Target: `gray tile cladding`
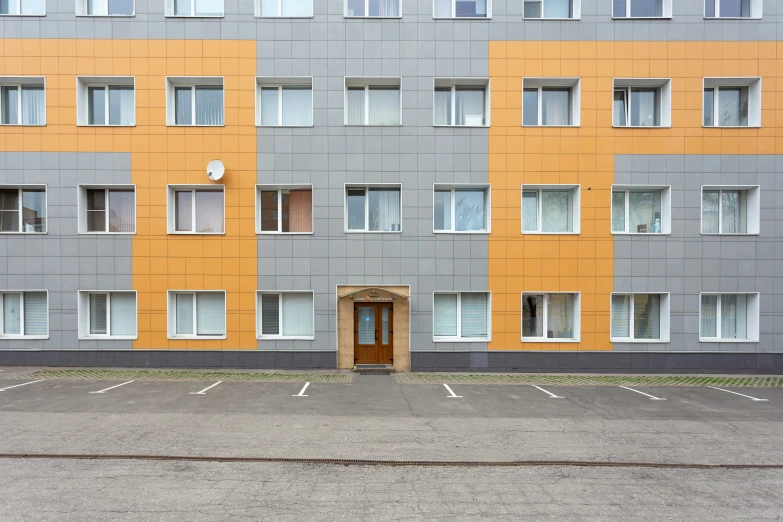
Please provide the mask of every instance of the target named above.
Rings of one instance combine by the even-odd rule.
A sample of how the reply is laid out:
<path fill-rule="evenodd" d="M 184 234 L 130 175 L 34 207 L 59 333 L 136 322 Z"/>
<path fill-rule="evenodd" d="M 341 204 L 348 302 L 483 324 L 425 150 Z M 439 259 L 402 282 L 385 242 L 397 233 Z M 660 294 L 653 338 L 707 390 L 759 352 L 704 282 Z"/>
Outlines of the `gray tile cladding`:
<path fill-rule="evenodd" d="M 0 184 L 40 184 L 47 186 L 47 207 L 48 233 L 38 235 L 22 234 L 18 235 L 0 234 L 0 289 L 26 290 L 45 289 L 49 292 L 49 338 L 45 340 L 0 340 L 0 349 L 98 349 L 98 341 L 79 341 L 77 333 L 77 291 L 82 290 L 132 290 L 131 235 L 77 235 L 77 184 L 131 184 L 131 154 L 125 153 L 0 152 Z M 100 349 L 132 349 L 132 341 L 100 341 Z"/>
<path fill-rule="evenodd" d="M 614 236 L 614 292 L 671 292 L 671 342 L 664 344 L 614 344 L 614 350 L 640 351 L 783 352 L 783 265 L 780 261 L 783 251 L 783 156 L 765 155 L 615 155 L 615 184 L 670 185 L 672 192 L 672 234 L 667 236 Z M 760 339 L 758 343 L 699 343 L 699 292 L 760 292 Z M 760 185 L 760 234 L 751 236 L 702 236 L 700 226 L 702 185 Z"/>
<path fill-rule="evenodd" d="M 75 0 L 46 0 L 46 17 L 23 17 L 3 16 L 0 20 L 0 38 L 175 39 L 235 39 L 285 42 L 334 41 L 337 33 L 352 35 L 348 40 L 393 40 L 413 45 L 421 41 L 474 40 L 568 40 L 665 41 L 778 40 L 783 31 L 780 2 L 776 0 L 763 0 L 763 18 L 754 20 L 704 20 L 704 0 L 672 0 L 673 18 L 657 20 L 613 20 L 611 16 L 612 0 L 581 0 L 581 19 L 572 21 L 546 21 L 522 20 L 523 0 L 491 0 L 491 20 L 477 22 L 441 20 L 432 20 L 433 0 L 401 0 L 403 17 L 399 20 L 372 21 L 344 20 L 344 0 L 314 0 L 314 15 L 312 19 L 285 19 L 275 20 L 254 18 L 254 0 L 224 0 L 224 17 L 184 19 L 164 16 L 165 0 L 135 0 L 135 17 L 75 17 Z"/>

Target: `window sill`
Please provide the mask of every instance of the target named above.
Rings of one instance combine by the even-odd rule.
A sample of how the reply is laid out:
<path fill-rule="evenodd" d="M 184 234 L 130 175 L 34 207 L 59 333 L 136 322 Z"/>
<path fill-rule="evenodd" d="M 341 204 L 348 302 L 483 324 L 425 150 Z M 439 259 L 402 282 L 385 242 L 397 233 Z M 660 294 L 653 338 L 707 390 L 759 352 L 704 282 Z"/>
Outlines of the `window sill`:
<path fill-rule="evenodd" d="M 207 335 L 172 335 L 168 334 L 167 339 L 172 340 L 197 340 L 201 341 L 218 340 L 226 340 L 227 336 L 225 335 L 205 336 Z"/>
<path fill-rule="evenodd" d="M 612 231 L 611 233 L 612 235 L 627 236 L 671 236 L 671 232 L 663 233 L 651 233 L 629 232 L 618 232 Z"/>
<path fill-rule="evenodd" d="M 45 335 L 0 335 L 0 340 L 6 340 L 4 339 L 13 340 L 45 340 L 49 339 L 49 334 Z"/>
<path fill-rule="evenodd" d="M 0 14 L 0 17 L 45 17 L 47 13 L 33 14 L 28 13 L 22 14 L 23 13 L 16 14 L 12 14 L 8 13 L 10 14 Z"/>
<path fill-rule="evenodd" d="M 313 19 L 315 15 L 297 16 L 264 16 L 256 15 L 255 18 L 260 19 Z"/>
<path fill-rule="evenodd" d="M 49 233 L 47 232 L 18 232 L 4 231 L 0 231 L 0 235 L 46 235 Z"/>
<path fill-rule="evenodd" d="M 524 125 L 523 123 L 522 127 L 525 128 L 578 128 L 581 126 L 579 125 Z"/>
<path fill-rule="evenodd" d="M 665 126 L 661 125 L 655 126 L 638 126 L 628 125 L 622 126 L 612 125 L 613 128 L 618 129 L 647 129 L 651 130 L 660 129 L 672 129 L 671 125 Z"/>
<path fill-rule="evenodd" d="M 190 128 L 218 127 L 225 127 L 225 124 L 217 124 L 213 125 L 201 124 L 187 125 L 181 124 L 183 125 L 177 124 L 168 124 L 165 126 L 169 127 Z"/>
<path fill-rule="evenodd" d="M 223 232 L 205 233 L 192 232 L 170 231 L 166 233 L 169 235 L 190 235 L 201 236 L 205 235 L 210 236 L 220 235 L 224 235 L 227 233 Z"/>
<path fill-rule="evenodd" d="M 90 341 L 91 340 L 107 340 L 111 341 L 118 340 L 137 340 L 139 336 L 119 336 L 97 335 L 86 336 L 79 336 L 78 340 Z"/>
<path fill-rule="evenodd" d="M 582 19 L 580 18 L 555 18 L 533 17 L 523 17 L 523 20 L 528 21 L 579 21 Z"/>
<path fill-rule="evenodd" d="M 348 15 L 344 15 L 345 20 L 346 19 L 400 19 L 403 17 L 401 16 L 364 16 Z"/>
<path fill-rule="evenodd" d="M 643 344 L 663 344 L 671 342 L 669 340 L 657 339 L 645 339 L 623 338 L 614 338 L 610 337 L 610 342 L 615 343 Z"/>
<path fill-rule="evenodd" d="M 259 128 L 313 128 L 314 126 L 313 124 L 307 125 L 263 125 L 257 124 L 256 127 Z"/>
<path fill-rule="evenodd" d="M 449 337 L 433 337 L 432 341 L 436 343 L 458 343 L 481 342 L 491 342 L 491 337 L 475 338 Z"/>
<path fill-rule="evenodd" d="M 357 230 L 345 230 L 345 233 L 354 234 L 401 234 L 403 230 L 395 231 L 379 231 Z"/>
<path fill-rule="evenodd" d="M 126 14 L 100 15 L 78 14 L 74 15 L 78 18 L 127 18 L 136 17 L 135 13 L 131 14 Z"/>
<path fill-rule="evenodd" d="M 761 125 L 757 125 L 735 126 L 730 126 L 710 125 L 708 126 L 703 124 L 703 128 L 708 129 L 714 129 L 718 130 L 723 129 L 757 129 L 761 128 Z"/>
<path fill-rule="evenodd" d="M 78 235 L 104 235 L 111 236 L 132 235 L 136 235 L 136 234 L 135 230 L 134 232 L 78 232 Z"/>
<path fill-rule="evenodd" d="M 481 17 L 482 16 L 468 17 L 439 17 L 433 16 L 434 21 L 435 20 L 491 20 L 492 18 L 491 16 L 487 16 Z"/>
<path fill-rule="evenodd" d="M 271 336 L 264 335 L 260 336 L 257 336 L 257 340 L 265 341 L 272 340 L 295 340 L 312 341 L 316 340 L 314 336 Z"/>
<path fill-rule="evenodd" d="M 731 339 L 709 338 L 703 338 L 699 337 L 699 342 L 704 343 L 757 343 L 760 341 L 757 339 Z"/>
<path fill-rule="evenodd" d="M 349 124 L 345 123 L 344 126 L 347 127 L 364 128 L 362 127 L 384 128 L 388 128 L 401 127 L 402 125 L 401 123 L 397 124 L 389 125 L 365 124 Z"/>
<path fill-rule="evenodd" d="M 541 343 L 577 343 L 581 341 L 579 339 L 571 338 L 557 338 L 559 339 L 551 338 L 538 338 L 522 337 L 521 340 L 524 343 L 530 342 Z"/>
<path fill-rule="evenodd" d="M 522 230 L 522 235 L 545 235 L 549 236 L 556 235 L 580 235 L 580 231 L 572 232 L 548 232 L 526 231 Z"/>
<path fill-rule="evenodd" d="M 0 127 L 45 127 L 47 123 L 43 123 L 41 124 L 0 124 Z"/>
<path fill-rule="evenodd" d="M 670 16 L 654 16 L 634 17 L 628 16 L 622 17 L 618 17 L 612 16 L 610 19 L 620 21 L 626 20 L 624 21 L 643 20 L 670 20 L 674 17 Z"/>
<path fill-rule="evenodd" d="M 725 20 L 760 20 L 763 18 L 761 17 L 710 17 L 704 16 L 703 18 L 706 20 L 718 20 L 716 21 Z"/>
<path fill-rule="evenodd" d="M 131 128 L 136 126 L 135 122 L 132 124 L 125 125 L 111 124 L 77 124 L 77 127 L 102 128 L 105 127 L 122 127 Z"/>
<path fill-rule="evenodd" d="M 443 128 L 488 128 L 491 126 L 489 125 L 453 125 L 437 124 L 433 124 L 434 127 Z"/>
<path fill-rule="evenodd" d="M 313 232 L 282 232 L 262 231 L 256 231 L 256 235 L 268 235 L 272 236 L 277 235 L 287 236 L 296 235 L 313 235 Z"/>
<path fill-rule="evenodd" d="M 438 230 L 433 230 L 433 234 L 444 234 L 467 235 L 487 235 L 492 234 L 490 230 L 466 231 L 460 231 Z"/>
<path fill-rule="evenodd" d="M 760 236 L 760 233 L 703 233 L 702 231 L 701 235 L 711 237 L 730 236 L 734 237 L 751 236 L 751 237 L 756 236 Z"/>
<path fill-rule="evenodd" d="M 213 18 L 224 18 L 225 14 L 215 15 L 200 15 L 166 15 L 163 17 L 168 18 L 190 19 Z"/>

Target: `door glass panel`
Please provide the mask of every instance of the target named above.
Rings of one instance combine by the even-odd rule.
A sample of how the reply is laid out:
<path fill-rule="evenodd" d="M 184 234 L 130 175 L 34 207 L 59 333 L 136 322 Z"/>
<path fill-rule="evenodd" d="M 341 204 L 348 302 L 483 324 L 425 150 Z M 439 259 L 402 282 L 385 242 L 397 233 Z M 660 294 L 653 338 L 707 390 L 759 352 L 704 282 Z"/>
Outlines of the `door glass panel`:
<path fill-rule="evenodd" d="M 389 308 L 381 308 L 382 318 L 382 345 L 389 345 Z"/>
<path fill-rule="evenodd" d="M 358 307 L 358 342 L 362 345 L 375 345 L 375 307 Z"/>

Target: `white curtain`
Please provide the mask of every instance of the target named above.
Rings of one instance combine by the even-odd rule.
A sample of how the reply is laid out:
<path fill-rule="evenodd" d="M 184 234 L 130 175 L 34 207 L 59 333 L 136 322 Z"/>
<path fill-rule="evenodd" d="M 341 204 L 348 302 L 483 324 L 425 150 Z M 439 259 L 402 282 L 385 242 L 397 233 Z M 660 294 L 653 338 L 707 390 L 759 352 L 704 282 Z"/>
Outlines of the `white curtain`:
<path fill-rule="evenodd" d="M 0 113 L 2 116 L 1 124 L 19 124 L 19 91 L 17 87 L 9 86 L 2 86 L 0 89 Z"/>
<path fill-rule="evenodd" d="M 175 90 L 175 125 L 190 125 L 193 123 L 192 112 L 192 103 L 193 89 L 189 87 L 177 87 Z"/>
<path fill-rule="evenodd" d="M 460 295 L 461 301 L 461 337 L 466 338 L 484 338 L 488 337 L 488 294 L 476 292 L 474 293 L 463 293 Z"/>
<path fill-rule="evenodd" d="M 451 190 L 440 190 L 434 192 L 434 230 L 451 230 Z"/>
<path fill-rule="evenodd" d="M 451 88 L 436 88 L 434 95 L 434 121 L 435 125 L 452 125 L 451 110 Z"/>
<path fill-rule="evenodd" d="M 572 294 L 548 294 L 547 299 L 547 338 L 574 338 L 574 298 Z"/>
<path fill-rule="evenodd" d="M 570 125 L 570 89 L 566 88 L 544 88 L 542 91 L 542 125 Z"/>
<path fill-rule="evenodd" d="M 3 334 L 10 335 L 17 335 L 21 334 L 21 294 L 15 293 L 7 293 L 2 294 L 3 302 Z"/>
<path fill-rule="evenodd" d="M 747 296 L 743 294 L 723 294 L 720 296 L 721 306 L 721 338 L 726 339 L 747 339 Z"/>
<path fill-rule="evenodd" d="M 702 191 L 702 233 L 709 234 L 716 234 L 720 232 L 719 227 L 719 191 L 707 190 Z"/>
<path fill-rule="evenodd" d="M 647 127 L 660 125 L 658 110 L 660 93 L 658 89 L 631 89 L 631 125 Z"/>
<path fill-rule="evenodd" d="M 713 338 L 717 337 L 717 307 L 718 295 L 713 295 L 703 294 L 701 297 L 701 311 L 700 316 L 701 328 L 700 333 L 701 337 L 709 338 Z"/>
<path fill-rule="evenodd" d="M 221 233 L 225 230 L 223 226 L 224 194 L 222 191 L 213 191 L 215 190 L 203 191 L 196 191 L 196 233 Z"/>
<path fill-rule="evenodd" d="M 96 335 L 104 335 L 108 334 L 107 307 L 107 294 L 89 294 L 89 333 Z"/>
<path fill-rule="evenodd" d="M 542 232 L 571 232 L 573 229 L 572 207 L 570 193 L 562 190 L 556 191 L 550 191 L 546 190 L 542 192 Z"/>
<path fill-rule="evenodd" d="M 522 208 L 522 225 L 524 231 L 534 232 L 538 232 L 538 191 L 523 191 Z"/>
<path fill-rule="evenodd" d="M 260 0 L 261 16 L 266 17 L 276 17 L 281 15 L 278 12 L 278 0 Z M 283 2 L 285 10 L 285 4 L 289 3 L 296 3 L 296 0 L 290 0 L 288 1 L 284 0 Z"/>
<path fill-rule="evenodd" d="M 435 18 L 448 18 L 452 17 L 452 0 L 435 0 Z"/>
<path fill-rule="evenodd" d="M 370 87 L 369 92 L 369 125 L 400 125 L 400 90 L 396 87 Z"/>
<path fill-rule="evenodd" d="M 364 111 L 365 107 L 365 102 L 364 97 L 365 89 L 361 87 L 358 88 L 350 87 L 347 90 L 347 112 L 348 110 L 347 121 L 348 125 L 365 125 L 365 115 Z"/>
<path fill-rule="evenodd" d="M 223 88 L 215 86 L 205 87 L 201 86 L 195 88 L 196 114 L 196 125 L 223 125 Z"/>
<path fill-rule="evenodd" d="M 400 15 L 399 7 L 399 0 L 369 0 L 369 11 L 368 16 L 383 17 L 395 17 Z"/>
<path fill-rule="evenodd" d="M 523 337 L 539 338 L 544 337 L 543 327 L 544 309 L 544 295 L 523 294 L 523 308 L 522 315 L 523 319 L 522 328 L 522 333 Z"/>
<path fill-rule="evenodd" d="M 45 122 L 45 95 L 43 86 L 22 86 L 22 124 L 27 125 L 43 125 Z"/>
<path fill-rule="evenodd" d="M 435 294 L 434 299 L 434 309 L 433 313 L 434 321 L 434 336 L 439 337 L 457 337 L 457 302 L 458 296 L 455 294 Z"/>
<path fill-rule="evenodd" d="M 197 330 L 197 335 L 225 335 L 226 331 L 226 323 L 225 294 L 221 292 L 200 292 L 196 294 Z"/>
<path fill-rule="evenodd" d="M 135 230 L 135 195 L 133 190 L 109 190 L 109 231 L 120 233 L 133 233 Z"/>
<path fill-rule="evenodd" d="M 544 18 L 572 18 L 571 9 L 571 0 L 544 0 Z"/>
<path fill-rule="evenodd" d="M 223 16 L 223 0 L 195 0 L 195 11 L 196 15 L 207 16 Z"/>
<path fill-rule="evenodd" d="M 280 335 L 279 315 L 280 313 L 279 306 L 279 294 L 261 294 L 261 331 L 262 335 Z"/>
<path fill-rule="evenodd" d="M 612 295 L 611 300 L 611 337 L 616 338 L 630 338 L 630 295 Z"/>
<path fill-rule="evenodd" d="M 189 335 L 193 334 L 193 294 L 175 294 L 176 304 L 176 334 L 183 335 Z"/>
<path fill-rule="evenodd" d="M 114 125 L 133 125 L 135 119 L 134 100 L 134 88 L 131 86 L 111 86 L 109 89 L 109 124 Z"/>
<path fill-rule="evenodd" d="M 278 103 L 279 89 L 276 87 L 263 87 L 261 90 L 261 124 L 267 126 L 275 126 L 279 125 Z"/>
<path fill-rule="evenodd" d="M 307 17 L 313 15 L 313 0 L 282 0 L 282 16 L 287 17 Z"/>
<path fill-rule="evenodd" d="M 400 190 L 396 188 L 392 189 L 383 189 L 371 188 L 369 191 L 368 212 L 369 216 L 368 230 L 373 231 L 399 231 L 401 223 L 400 216 Z"/>
<path fill-rule="evenodd" d="M 629 193 L 629 232 L 660 233 L 660 225 L 661 195 L 660 191 L 641 192 L 633 191 Z"/>
<path fill-rule="evenodd" d="M 47 294 L 44 292 L 24 292 L 24 317 L 23 319 L 25 335 L 48 335 L 48 315 Z"/>
<path fill-rule="evenodd" d="M 112 336 L 131 336 L 136 335 L 137 326 L 136 307 L 136 295 L 131 292 L 114 292 L 110 294 L 110 330 Z"/>
<path fill-rule="evenodd" d="M 483 88 L 463 88 L 457 87 L 455 93 L 455 125 L 485 125 L 485 92 Z"/>
<path fill-rule="evenodd" d="M 455 191 L 455 231 L 479 231 L 487 229 L 486 222 L 485 195 L 484 190 L 465 190 L 459 189 Z"/>
<path fill-rule="evenodd" d="M 746 191 L 723 191 L 721 201 L 722 209 L 722 233 L 747 233 L 746 212 Z"/>
<path fill-rule="evenodd" d="M 626 114 L 626 90 L 615 90 L 613 100 L 613 125 L 618 127 L 627 125 Z"/>
<path fill-rule="evenodd" d="M 637 294 L 633 296 L 634 308 L 634 339 L 660 339 L 660 295 L 654 294 Z"/>
<path fill-rule="evenodd" d="M 283 336 L 300 337 L 313 336 L 313 295 L 310 293 L 283 293 L 282 298 L 283 332 Z"/>
<path fill-rule="evenodd" d="M 312 125 L 312 88 L 308 86 L 288 86 L 282 88 L 283 101 L 283 116 L 282 121 L 283 125 L 300 126 L 307 126 Z"/>

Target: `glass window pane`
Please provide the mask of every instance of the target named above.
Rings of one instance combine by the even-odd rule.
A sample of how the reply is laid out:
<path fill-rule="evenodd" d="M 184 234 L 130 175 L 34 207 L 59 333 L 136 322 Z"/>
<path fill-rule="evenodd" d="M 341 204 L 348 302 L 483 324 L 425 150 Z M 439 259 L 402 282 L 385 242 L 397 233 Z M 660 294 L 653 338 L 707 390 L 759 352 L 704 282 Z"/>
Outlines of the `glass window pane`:
<path fill-rule="evenodd" d="M 716 234 L 720 232 L 719 225 L 719 191 L 709 190 L 704 190 L 702 193 L 702 233 L 709 234 Z"/>
<path fill-rule="evenodd" d="M 614 90 L 613 107 L 613 125 L 617 127 L 627 125 L 626 116 L 626 90 Z"/>
<path fill-rule="evenodd" d="M 20 0 L 21 10 L 21 14 L 41 15 L 45 14 L 46 10 L 46 0 Z"/>
<path fill-rule="evenodd" d="M 475 190 L 457 189 L 455 192 L 455 231 L 480 231 L 487 230 L 485 202 L 486 195 L 484 190 Z"/>
<path fill-rule="evenodd" d="M 544 18 L 555 19 L 565 19 L 572 18 L 572 0 L 544 0 Z"/>
<path fill-rule="evenodd" d="M 282 16 L 289 17 L 307 17 L 313 15 L 313 0 L 282 0 Z"/>
<path fill-rule="evenodd" d="M 186 231 L 188 232 L 193 230 L 193 191 L 175 191 L 175 231 Z"/>
<path fill-rule="evenodd" d="M 547 338 L 555 338 L 570 339 L 574 338 L 574 298 L 572 294 L 549 294 L 547 297 Z"/>
<path fill-rule="evenodd" d="M 486 0 L 455 0 L 455 17 L 487 17 L 486 6 Z"/>
<path fill-rule="evenodd" d="M 93 335 L 104 335 L 108 334 L 107 307 L 107 294 L 89 294 L 89 333 Z"/>
<path fill-rule="evenodd" d="M 192 88 L 188 87 L 179 87 L 175 89 L 175 125 L 191 125 L 193 121 L 192 116 Z"/>
<path fill-rule="evenodd" d="M 22 86 L 22 124 L 27 125 L 43 125 L 45 122 L 45 94 L 43 86 Z"/>
<path fill-rule="evenodd" d="M 630 338 L 630 295 L 611 295 L 611 337 L 616 338 Z"/>
<path fill-rule="evenodd" d="M 544 296 L 533 294 L 523 294 L 522 329 L 522 333 L 523 337 L 539 338 L 544 337 L 543 332 L 544 304 Z"/>
<path fill-rule="evenodd" d="M 134 0 L 108 0 L 108 15 L 132 15 L 134 12 Z"/>
<path fill-rule="evenodd" d="M 133 190 L 109 190 L 109 231 L 115 233 L 131 233 L 135 232 L 135 194 Z"/>
<path fill-rule="evenodd" d="M 701 304 L 700 315 L 701 329 L 700 333 L 701 337 L 709 338 L 713 338 L 717 336 L 717 295 L 711 295 L 703 294 L 701 297 Z"/>
<path fill-rule="evenodd" d="M 263 87 L 261 90 L 261 125 L 275 126 L 279 125 L 279 89 L 276 87 Z"/>
<path fill-rule="evenodd" d="M 365 230 L 365 189 L 347 189 L 347 196 L 348 230 Z"/>
<path fill-rule="evenodd" d="M 534 232 L 538 231 L 538 191 L 531 191 L 527 190 L 523 191 L 522 208 L 522 221 L 523 231 Z"/>
<path fill-rule="evenodd" d="M 485 293 L 461 293 L 461 338 L 484 338 L 488 337 L 488 295 Z"/>
<path fill-rule="evenodd" d="M 2 86 L 0 89 L 0 115 L 2 118 L 0 121 L 3 124 L 19 124 L 19 90 L 17 87 L 7 86 Z"/>
<path fill-rule="evenodd" d="M 662 0 L 631 0 L 631 17 L 662 17 Z"/>
<path fill-rule="evenodd" d="M 281 224 L 281 232 L 290 232 L 290 194 L 288 190 L 281 190 L 279 196 L 279 217 Z"/>
<path fill-rule="evenodd" d="M 365 0 L 347 0 L 347 16 L 365 16 L 365 10 L 364 8 L 365 4 Z"/>
<path fill-rule="evenodd" d="M 451 88 L 436 88 L 434 95 L 434 125 L 452 125 L 451 108 Z"/>
<path fill-rule="evenodd" d="M 725 234 L 747 233 L 746 212 L 746 200 L 744 191 L 723 190 L 721 200 L 722 211 L 721 226 L 721 232 Z"/>
<path fill-rule="evenodd" d="M 390 307 L 382 307 L 381 310 L 381 327 L 382 337 L 381 341 L 383 345 L 388 345 L 389 341 L 389 332 L 390 328 L 389 319 L 389 315 Z"/>
<path fill-rule="evenodd" d="M 274 190 L 275 191 L 261 191 L 260 196 L 261 216 L 260 214 L 261 226 L 261 230 L 268 232 L 275 232 L 279 231 L 278 202 L 278 191 Z"/>
<path fill-rule="evenodd" d="M 283 336 L 296 337 L 310 337 L 314 335 L 313 326 L 313 295 L 309 293 L 283 293 L 282 298 L 283 330 Z"/>
<path fill-rule="evenodd" d="M 523 18 L 541 18 L 542 16 L 541 10 L 542 6 L 541 0 L 537 0 L 533 1 L 524 1 L 524 9 Z"/>
<path fill-rule="evenodd" d="M 22 221 L 23 231 L 28 233 L 37 232 L 41 233 L 46 232 L 46 190 L 22 190 Z"/>
<path fill-rule="evenodd" d="M 312 88 L 309 86 L 287 86 L 282 89 L 283 97 L 283 125 L 302 126 L 307 126 L 312 125 Z"/>
<path fill-rule="evenodd" d="M 434 324 L 434 336 L 439 337 L 457 337 L 457 300 L 458 296 L 455 294 L 434 294 L 434 308 L 433 312 Z"/>
<path fill-rule="evenodd" d="M 634 339 L 660 339 L 660 295 L 656 294 L 635 294 L 634 299 Z"/>
<path fill-rule="evenodd" d="M 451 230 L 451 190 L 439 190 L 434 192 L 434 230 Z"/>
<path fill-rule="evenodd" d="M 523 125 L 538 125 L 538 89 L 532 89 L 524 89 L 523 94 Z"/>
<path fill-rule="evenodd" d="M 136 301 L 136 294 L 129 292 L 116 292 L 110 294 L 110 330 L 112 336 L 135 336 L 137 332 Z"/>
<path fill-rule="evenodd" d="M 368 192 L 368 230 L 373 231 L 401 231 L 400 200 L 400 189 L 390 189 L 370 188 Z"/>
<path fill-rule="evenodd" d="M 89 189 L 86 191 L 87 211 L 87 232 L 106 232 L 106 191 L 103 189 Z"/>
<path fill-rule="evenodd" d="M 714 126 L 714 89 L 704 89 L 704 103 L 703 107 L 704 119 L 704 126 Z"/>
<path fill-rule="evenodd" d="M 376 342 L 376 328 L 375 330 L 376 309 L 373 305 L 367 307 L 361 306 L 357 308 L 357 325 L 358 343 L 362 345 L 374 345 Z"/>
<path fill-rule="evenodd" d="M 613 0 L 613 17 L 626 17 L 626 0 Z"/>
<path fill-rule="evenodd" d="M 368 0 L 369 8 L 369 16 L 376 17 L 395 17 L 399 16 L 399 0 Z"/>
<path fill-rule="evenodd" d="M 661 191 L 631 191 L 629 194 L 629 232 L 638 233 L 661 233 Z"/>
<path fill-rule="evenodd" d="M 11 0 L 0 0 L 0 14 L 18 14 L 18 4 L 17 4 Z"/>
<path fill-rule="evenodd" d="M 195 202 L 196 204 L 196 233 L 223 233 L 224 229 L 223 225 L 224 197 L 223 191 L 209 190 L 200 190 L 196 192 Z"/>
<path fill-rule="evenodd" d="M 195 0 L 195 14 L 198 16 L 223 16 L 223 0 Z"/>
<path fill-rule="evenodd" d="M 716 0 L 705 0 L 705 16 L 708 17 L 713 17 L 716 15 L 715 10 Z"/>
<path fill-rule="evenodd" d="M 485 90 L 482 88 L 471 88 L 457 87 L 455 91 L 455 125 L 461 125 L 478 126 L 485 125 Z"/>
<path fill-rule="evenodd" d="M 193 320 L 194 316 L 193 311 L 193 294 L 175 294 L 176 318 L 175 333 L 179 335 L 191 335 L 194 333 L 193 328 Z"/>
<path fill-rule="evenodd" d="M 612 192 L 612 232 L 625 232 L 625 192 L 620 191 Z"/>
<path fill-rule="evenodd" d="M 191 16 L 191 9 L 193 0 L 174 0 L 174 14 L 177 16 Z"/>
<path fill-rule="evenodd" d="M 21 334 L 21 296 L 17 293 L 7 293 L 2 294 L 3 300 L 3 334 L 8 335 L 17 335 Z"/>
<path fill-rule="evenodd" d="M 741 88 L 720 88 L 718 91 L 718 113 L 720 126 L 740 126 L 740 120 Z"/>
<path fill-rule="evenodd" d="M 647 127 L 660 125 L 659 116 L 659 89 L 641 89 L 633 88 L 631 91 L 631 126 L 642 126 Z"/>
<path fill-rule="evenodd" d="M 750 0 L 716 0 L 720 2 L 719 8 L 721 17 L 733 17 L 737 18 L 742 17 L 750 17 Z"/>
<path fill-rule="evenodd" d="M 223 88 L 218 86 L 200 86 L 195 88 L 196 116 L 196 125 L 223 125 Z"/>
<path fill-rule="evenodd" d="M 365 125 L 365 89 L 360 87 L 349 87 L 347 90 L 347 125 Z"/>
<path fill-rule="evenodd" d="M 23 296 L 24 302 L 24 315 L 23 319 L 24 329 L 24 335 L 48 335 L 48 313 L 47 294 L 44 292 L 24 292 Z"/>
<path fill-rule="evenodd" d="M 275 17 L 280 15 L 278 12 L 278 0 L 260 0 L 261 16 L 266 17 Z"/>
<path fill-rule="evenodd" d="M 559 190 L 555 191 L 546 190 L 542 192 L 542 232 L 569 232 L 573 231 L 573 223 L 571 199 L 569 191 Z"/>
<path fill-rule="evenodd" d="M 19 190 L 15 189 L 0 189 L 0 232 L 20 232 L 19 221 Z"/>
<path fill-rule="evenodd" d="M 221 292 L 200 292 L 196 294 L 196 313 L 197 335 L 214 336 L 226 335 L 226 323 L 225 294 Z"/>
<path fill-rule="evenodd" d="M 452 17 L 452 4 L 453 0 L 435 0 L 434 13 L 434 17 L 439 18 L 448 18 Z"/>
<path fill-rule="evenodd" d="M 370 87 L 368 94 L 369 114 L 369 125 L 400 125 L 400 90 L 396 87 Z"/>
<path fill-rule="evenodd" d="M 542 125 L 571 125 L 570 106 L 570 89 L 566 88 L 544 88 L 542 91 Z"/>
<path fill-rule="evenodd" d="M 111 86 L 109 89 L 109 124 L 114 125 L 133 125 L 135 121 L 134 92 L 133 86 Z"/>
<path fill-rule="evenodd" d="M 747 339 L 747 296 L 743 294 L 723 294 L 720 296 L 721 312 L 721 316 L 720 320 L 721 328 L 720 338 L 724 339 Z"/>
<path fill-rule="evenodd" d="M 106 191 L 103 189 L 87 189 L 87 211 L 102 211 L 106 209 Z"/>
<path fill-rule="evenodd" d="M 279 326 L 279 316 L 280 312 L 279 307 L 279 294 L 261 294 L 261 331 L 262 335 L 279 335 L 280 331 Z"/>

